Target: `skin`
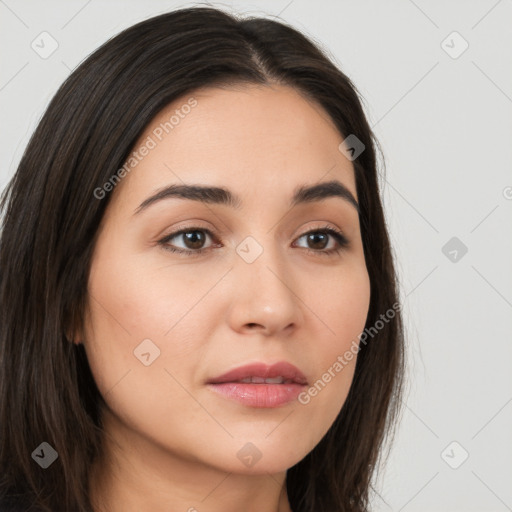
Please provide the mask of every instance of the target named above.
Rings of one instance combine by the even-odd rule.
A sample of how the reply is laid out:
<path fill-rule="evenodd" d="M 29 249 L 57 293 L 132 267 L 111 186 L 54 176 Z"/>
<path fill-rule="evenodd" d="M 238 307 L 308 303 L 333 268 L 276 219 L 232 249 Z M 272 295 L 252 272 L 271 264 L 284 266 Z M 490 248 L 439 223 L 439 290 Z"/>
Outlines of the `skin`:
<path fill-rule="evenodd" d="M 103 458 L 96 463 L 89 487 L 96 512 L 233 511 L 290 512 L 285 485 L 286 472 L 316 446 L 336 418 L 347 396 L 353 377 L 355 357 L 306 406 L 296 401 L 271 409 L 251 408 L 208 390 L 205 381 L 246 363 L 288 361 L 301 369 L 312 386 L 363 331 L 370 301 L 370 285 L 364 257 L 357 211 L 349 202 L 336 196 L 290 208 L 289 201 L 296 186 L 337 179 L 357 198 L 353 164 L 337 149 L 343 138 L 323 110 L 288 86 L 245 86 L 203 89 L 193 94 L 198 103 L 116 187 L 100 227 L 89 279 L 89 301 L 81 334 L 74 341 L 84 343 L 92 373 L 107 404 L 102 416 L 105 430 Z M 165 199 L 134 215 L 139 204 L 161 187 L 181 182 L 224 186 L 241 197 L 241 209 L 176 198 Z M 194 257 L 169 252 L 157 241 L 184 226 L 212 230 L 214 239 L 205 234 L 204 252 Z M 350 244 L 331 256 L 319 254 L 337 246 L 335 238 L 326 235 L 326 249 L 319 249 L 303 234 L 330 224 L 343 232 Z M 250 234 L 264 250 L 250 265 L 237 254 L 236 246 Z M 160 356 L 147 367 L 134 356 L 134 350 L 146 338 L 160 348 Z M 185 96 L 164 109 L 143 133 L 137 146 L 192 95 Z M 251 468 L 243 464 L 236 453 L 250 441 L 263 456 Z M 182 234 L 167 243 L 183 250 L 197 251 Z"/>

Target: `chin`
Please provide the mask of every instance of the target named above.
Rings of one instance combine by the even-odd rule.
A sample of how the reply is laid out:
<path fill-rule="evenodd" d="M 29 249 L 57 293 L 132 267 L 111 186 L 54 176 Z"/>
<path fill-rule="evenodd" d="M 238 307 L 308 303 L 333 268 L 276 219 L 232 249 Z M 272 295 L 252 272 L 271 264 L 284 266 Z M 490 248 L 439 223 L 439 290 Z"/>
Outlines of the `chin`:
<path fill-rule="evenodd" d="M 249 437 L 242 441 L 238 440 L 234 440 L 234 448 L 227 452 L 232 452 L 234 456 L 226 459 L 225 451 L 221 459 L 216 459 L 223 461 L 223 470 L 240 474 L 250 474 L 254 475 L 275 474 L 285 472 L 303 459 L 314 447 L 297 447 L 296 436 L 290 436 L 286 438 L 276 436 L 274 440 L 265 439 L 266 434 L 262 434 L 261 438 L 253 437 Z"/>

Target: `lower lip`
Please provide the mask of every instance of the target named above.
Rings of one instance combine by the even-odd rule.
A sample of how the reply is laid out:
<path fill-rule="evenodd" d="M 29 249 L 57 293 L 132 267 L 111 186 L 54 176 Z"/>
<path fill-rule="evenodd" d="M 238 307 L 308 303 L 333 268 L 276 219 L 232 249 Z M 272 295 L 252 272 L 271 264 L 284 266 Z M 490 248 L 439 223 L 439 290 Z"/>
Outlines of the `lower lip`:
<path fill-rule="evenodd" d="M 242 403 L 247 406 L 258 408 L 273 408 L 281 406 L 296 399 L 301 392 L 306 386 L 297 383 L 291 384 L 255 384 L 234 382 L 215 384 L 211 383 L 207 386 L 214 391 L 226 397 Z"/>

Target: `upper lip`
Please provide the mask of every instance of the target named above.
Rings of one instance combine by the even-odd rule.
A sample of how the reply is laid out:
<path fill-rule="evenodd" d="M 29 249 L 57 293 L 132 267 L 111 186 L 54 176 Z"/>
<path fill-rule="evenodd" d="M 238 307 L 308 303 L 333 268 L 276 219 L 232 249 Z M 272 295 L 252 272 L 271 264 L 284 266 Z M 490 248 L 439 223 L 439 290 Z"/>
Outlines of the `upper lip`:
<path fill-rule="evenodd" d="M 216 384 L 230 382 L 236 382 L 248 377 L 274 378 L 281 376 L 285 380 L 289 380 L 295 383 L 302 384 L 307 384 L 307 380 L 304 374 L 295 366 L 285 361 L 270 365 L 259 362 L 253 363 L 238 367 L 221 375 L 208 380 L 208 384 Z"/>

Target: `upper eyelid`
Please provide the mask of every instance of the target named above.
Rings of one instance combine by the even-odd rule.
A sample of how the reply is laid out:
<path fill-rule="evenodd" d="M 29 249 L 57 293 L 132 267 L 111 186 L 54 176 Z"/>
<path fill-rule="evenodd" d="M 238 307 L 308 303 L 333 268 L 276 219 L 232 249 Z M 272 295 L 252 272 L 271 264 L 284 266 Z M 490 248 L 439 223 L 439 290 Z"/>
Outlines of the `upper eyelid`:
<path fill-rule="evenodd" d="M 203 227 L 197 226 L 192 226 L 188 227 L 180 228 L 179 229 L 173 232 L 166 235 L 161 239 L 163 240 L 167 240 L 183 234 L 188 232 L 199 231 L 203 231 L 213 238 L 216 238 L 216 236 L 211 229 Z"/>

